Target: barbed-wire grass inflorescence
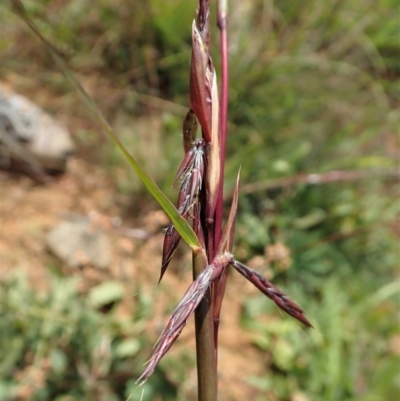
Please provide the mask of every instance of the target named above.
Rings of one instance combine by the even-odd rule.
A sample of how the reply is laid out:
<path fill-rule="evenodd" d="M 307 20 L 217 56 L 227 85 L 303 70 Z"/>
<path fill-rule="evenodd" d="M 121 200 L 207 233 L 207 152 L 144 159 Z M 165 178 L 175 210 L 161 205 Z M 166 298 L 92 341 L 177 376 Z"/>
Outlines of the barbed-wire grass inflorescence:
<path fill-rule="evenodd" d="M 174 181 L 180 181 L 180 189 L 176 208 L 184 219 L 191 219 L 194 231 L 202 248 L 200 252 L 194 252 L 194 279 L 166 325 L 143 374 L 138 378 L 137 383 L 142 384 L 150 377 L 160 360 L 168 351 L 180 334 L 190 316 L 198 312 L 204 319 L 207 314 L 206 308 L 213 309 L 212 317 L 214 324 L 208 325 L 202 320 L 202 325 L 207 327 L 211 334 L 205 337 L 210 344 L 204 348 L 215 354 L 213 358 L 207 360 L 215 365 L 207 367 L 216 374 L 216 362 L 218 339 L 217 330 L 228 265 L 232 266 L 242 275 L 273 301 L 281 309 L 308 327 L 312 327 L 301 308 L 292 301 L 281 291 L 258 273 L 233 258 L 232 249 L 237 210 L 239 187 L 239 174 L 237 181 L 230 212 L 223 233 L 221 233 L 222 219 L 222 208 L 223 164 L 225 160 L 221 144 L 225 139 L 225 135 L 221 133 L 220 108 L 226 107 L 227 92 L 221 98 L 225 101 L 220 103 L 217 86 L 217 77 L 209 51 L 209 2 L 200 0 L 198 15 L 192 26 L 192 52 L 190 76 L 190 108 L 183 122 L 183 143 L 185 155 Z M 180 241 L 180 235 L 171 222 L 165 231 L 160 278 L 161 280 Z M 199 399 L 209 400 L 216 399 L 216 394 L 209 397 L 200 398 L 207 390 L 201 389 L 203 373 L 198 371 L 199 383 Z M 196 327 L 196 341 L 202 341 L 199 334 L 205 327 Z M 202 267 L 200 271 L 196 269 L 195 257 L 200 257 Z M 222 32 L 226 27 L 219 14 L 219 25 Z M 202 138 L 196 140 L 198 124 L 201 128 Z M 199 358 L 205 357 L 197 352 L 199 370 Z M 223 89 L 227 90 L 226 85 L 222 85 Z"/>

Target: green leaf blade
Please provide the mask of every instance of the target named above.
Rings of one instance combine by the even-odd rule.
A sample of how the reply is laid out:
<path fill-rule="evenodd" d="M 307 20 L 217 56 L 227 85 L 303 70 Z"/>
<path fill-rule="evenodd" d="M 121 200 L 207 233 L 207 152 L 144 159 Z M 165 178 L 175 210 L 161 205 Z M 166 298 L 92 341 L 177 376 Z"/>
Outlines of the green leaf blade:
<path fill-rule="evenodd" d="M 96 119 L 112 141 L 116 144 L 147 189 L 168 216 L 183 239 L 193 250 L 201 248 L 198 238 L 189 224 L 179 213 L 175 207 L 167 197 L 147 174 L 129 152 L 119 139 L 91 97 L 85 90 L 66 65 L 62 59 L 58 56 L 57 52 L 51 44 L 40 32 L 36 26 L 27 15 L 21 3 L 17 0 L 12 0 L 13 6 L 13 10 L 27 25 L 36 37 L 38 37 L 50 55 L 74 88 L 78 91 L 88 107 L 93 113 Z"/>

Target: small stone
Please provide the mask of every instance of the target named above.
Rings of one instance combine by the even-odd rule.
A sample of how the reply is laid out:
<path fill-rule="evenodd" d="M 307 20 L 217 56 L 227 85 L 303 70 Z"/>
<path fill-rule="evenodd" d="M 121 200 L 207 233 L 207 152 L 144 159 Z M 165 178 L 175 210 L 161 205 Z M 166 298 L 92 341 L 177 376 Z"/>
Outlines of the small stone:
<path fill-rule="evenodd" d="M 67 161 L 74 151 L 74 145 L 68 129 L 29 99 L 14 92 L 6 85 L 0 81 L 0 155 L 3 159 L 4 168 L 11 164 L 12 160 L 22 161 L 32 166 L 39 166 L 45 170 L 63 172 L 65 171 Z"/>
<path fill-rule="evenodd" d="M 52 229 L 48 234 L 46 240 L 47 245 L 50 250 L 70 267 L 80 267 L 86 265 L 90 265 L 102 269 L 107 269 L 111 262 L 111 257 L 110 244 L 107 236 L 100 230 L 93 227 L 89 221 L 74 221 L 70 222 L 64 222 Z"/>

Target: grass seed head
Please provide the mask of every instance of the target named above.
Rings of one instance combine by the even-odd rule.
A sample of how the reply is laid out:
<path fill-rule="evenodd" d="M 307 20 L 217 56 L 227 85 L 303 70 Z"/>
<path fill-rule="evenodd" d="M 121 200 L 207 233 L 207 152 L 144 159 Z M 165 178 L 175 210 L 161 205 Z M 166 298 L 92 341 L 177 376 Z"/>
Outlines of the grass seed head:
<path fill-rule="evenodd" d="M 207 290 L 214 280 L 220 276 L 225 266 L 233 260 L 232 254 L 226 252 L 216 257 L 212 263 L 206 267 L 203 271 L 191 284 L 171 316 L 160 337 L 160 339 L 146 368 L 142 375 L 138 378 L 137 383 L 143 384 L 151 375 L 161 359 L 169 350 L 182 331 L 188 319 L 192 314 L 203 298 Z"/>
<path fill-rule="evenodd" d="M 258 288 L 258 289 L 272 300 L 273 300 L 278 307 L 293 317 L 301 322 L 308 327 L 312 327 L 311 323 L 308 320 L 305 316 L 303 310 L 296 304 L 292 301 L 281 291 L 258 273 L 251 269 L 245 265 L 237 261 L 233 260 L 231 263 L 234 268 L 247 279 Z"/>

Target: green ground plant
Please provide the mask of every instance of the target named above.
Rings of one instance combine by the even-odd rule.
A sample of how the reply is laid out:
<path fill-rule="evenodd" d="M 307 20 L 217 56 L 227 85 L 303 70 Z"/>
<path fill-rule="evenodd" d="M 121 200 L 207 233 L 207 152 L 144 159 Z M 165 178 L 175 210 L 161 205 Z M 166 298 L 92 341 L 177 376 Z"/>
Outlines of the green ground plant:
<path fill-rule="evenodd" d="M 145 359 L 140 350 L 151 347 L 152 343 L 146 334 L 146 323 L 152 314 L 153 306 L 146 294 L 136 290 L 136 308 L 130 319 L 120 317 L 111 310 L 106 313 L 100 311 L 104 307 L 117 304 L 121 297 L 120 290 L 115 292 L 115 283 L 106 282 L 94 288 L 87 294 L 78 293 L 76 279 L 49 275 L 49 288 L 40 292 L 33 288 L 20 273 L 0 283 L 0 398 L 5 401 L 22 400 L 84 401 L 88 400 L 113 401 L 126 399 L 131 395 L 135 385 L 133 378 L 139 376 Z M 146 384 L 142 400 L 175 400 L 178 392 L 166 379 L 161 369 L 157 373 L 151 383 Z"/>

